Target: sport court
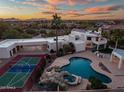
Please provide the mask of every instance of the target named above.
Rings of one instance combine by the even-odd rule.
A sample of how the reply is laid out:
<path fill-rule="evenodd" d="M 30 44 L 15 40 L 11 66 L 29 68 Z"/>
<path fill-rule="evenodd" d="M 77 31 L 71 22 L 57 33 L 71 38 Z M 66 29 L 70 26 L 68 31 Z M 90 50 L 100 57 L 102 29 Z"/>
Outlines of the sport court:
<path fill-rule="evenodd" d="M 26 82 L 29 78 L 31 75 L 31 74 L 41 60 L 41 57 L 23 57 L 19 59 L 16 64 L 15 64 L 11 66 L 10 67 L 1 77 L 0 75 L 0 89 L 3 88 L 20 88 L 24 87 L 24 86 Z"/>

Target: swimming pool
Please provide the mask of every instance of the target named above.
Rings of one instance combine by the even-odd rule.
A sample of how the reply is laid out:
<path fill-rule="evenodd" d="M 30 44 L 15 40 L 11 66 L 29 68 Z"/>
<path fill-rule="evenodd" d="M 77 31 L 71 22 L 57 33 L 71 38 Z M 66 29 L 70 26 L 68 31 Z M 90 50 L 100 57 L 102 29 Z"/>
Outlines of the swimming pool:
<path fill-rule="evenodd" d="M 92 76 L 99 78 L 103 83 L 110 83 L 111 81 L 112 80 L 108 77 L 100 73 L 99 73 L 92 69 L 93 68 L 89 65 L 93 62 L 90 60 L 85 58 L 77 57 L 73 57 L 69 59 L 70 63 L 70 64 L 67 65 L 62 67 L 63 72 L 64 71 L 68 71 L 69 73 L 77 75 L 82 77 L 83 78 L 87 79 Z"/>

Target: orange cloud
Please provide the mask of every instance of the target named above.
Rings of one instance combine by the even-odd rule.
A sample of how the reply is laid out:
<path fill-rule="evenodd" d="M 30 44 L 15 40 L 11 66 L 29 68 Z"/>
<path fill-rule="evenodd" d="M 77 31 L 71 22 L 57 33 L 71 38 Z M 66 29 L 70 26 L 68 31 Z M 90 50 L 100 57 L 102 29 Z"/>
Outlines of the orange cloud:
<path fill-rule="evenodd" d="M 48 0 L 47 2 L 50 4 L 54 5 L 63 4 L 71 5 L 75 5 L 77 1 L 75 0 Z"/>
<path fill-rule="evenodd" d="M 56 5 L 60 4 L 64 4 L 72 6 L 78 4 L 85 4 L 99 2 L 103 2 L 108 0 L 48 0 L 46 1 L 50 4 Z"/>
<path fill-rule="evenodd" d="M 60 9 L 53 5 L 49 4 L 46 4 L 42 5 L 42 7 L 39 7 L 39 10 L 43 12 L 50 13 L 54 13 L 59 11 L 57 10 L 61 10 Z"/>
<path fill-rule="evenodd" d="M 46 4 L 44 4 L 43 7 L 44 9 L 42 10 L 52 11 L 56 9 L 56 7 L 52 5 Z"/>
<path fill-rule="evenodd" d="M 85 9 L 85 12 L 93 13 L 98 12 L 109 12 L 110 11 L 122 9 L 123 7 L 117 5 L 114 5 L 110 6 L 98 7 L 89 8 Z"/>
<path fill-rule="evenodd" d="M 46 1 L 50 4 L 54 4 L 53 5 L 65 3 L 66 0 L 50 0 Z"/>
<path fill-rule="evenodd" d="M 108 1 L 106 0 L 28 0 L 24 1 L 20 2 L 22 1 L 14 1 L 21 4 L 25 4 L 39 7 L 43 5 L 44 4 L 48 4 L 56 6 L 60 4 L 64 5 L 68 5 L 72 6 L 80 4 L 86 4 L 98 2 Z"/>
<path fill-rule="evenodd" d="M 68 4 L 72 6 L 76 4 L 76 1 L 74 0 L 68 0 Z"/>
<path fill-rule="evenodd" d="M 69 10 L 65 13 L 70 14 L 77 14 L 79 13 L 75 10 Z"/>

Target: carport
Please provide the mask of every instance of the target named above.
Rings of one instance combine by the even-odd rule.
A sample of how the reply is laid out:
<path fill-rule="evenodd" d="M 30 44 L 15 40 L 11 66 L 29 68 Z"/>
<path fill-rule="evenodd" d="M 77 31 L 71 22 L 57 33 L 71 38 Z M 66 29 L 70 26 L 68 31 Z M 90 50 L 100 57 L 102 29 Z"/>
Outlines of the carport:
<path fill-rule="evenodd" d="M 119 60 L 118 65 L 118 69 L 121 69 L 122 65 L 122 64 L 124 61 L 124 50 L 120 49 L 117 49 L 113 50 L 113 51 L 111 55 L 110 62 L 113 62 L 114 61 L 114 57 L 117 57 Z"/>

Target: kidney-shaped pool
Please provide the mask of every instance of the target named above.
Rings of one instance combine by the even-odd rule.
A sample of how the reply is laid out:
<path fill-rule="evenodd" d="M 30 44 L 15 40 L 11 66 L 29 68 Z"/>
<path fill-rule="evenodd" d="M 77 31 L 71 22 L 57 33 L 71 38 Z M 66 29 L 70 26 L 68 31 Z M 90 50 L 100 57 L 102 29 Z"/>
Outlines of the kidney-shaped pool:
<path fill-rule="evenodd" d="M 77 75 L 82 77 L 83 78 L 87 79 L 92 76 L 99 78 L 103 83 L 110 83 L 111 81 L 112 80 L 108 77 L 100 73 L 99 73 L 92 69 L 91 65 L 89 65 L 93 62 L 92 61 L 86 58 L 78 57 L 73 57 L 69 59 L 70 63 L 70 64 L 67 65 L 62 67 L 63 72 L 64 71 L 68 71 L 69 73 Z"/>

